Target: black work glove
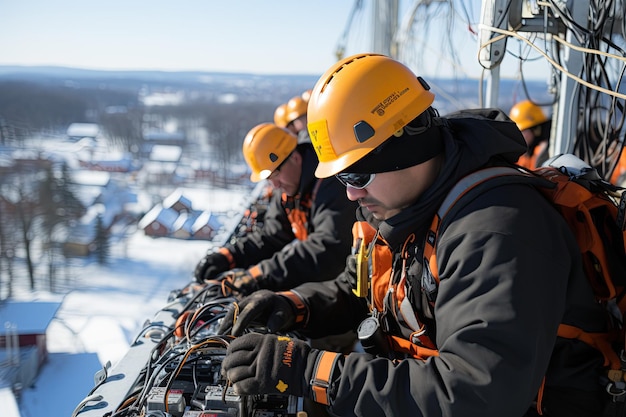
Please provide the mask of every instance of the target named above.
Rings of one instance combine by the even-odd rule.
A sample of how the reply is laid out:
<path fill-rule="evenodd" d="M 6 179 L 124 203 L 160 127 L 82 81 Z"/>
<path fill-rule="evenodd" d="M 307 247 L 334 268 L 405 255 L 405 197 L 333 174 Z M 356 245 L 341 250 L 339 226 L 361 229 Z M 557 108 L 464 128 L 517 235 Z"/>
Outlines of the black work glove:
<path fill-rule="evenodd" d="M 260 289 L 257 279 L 251 275 L 251 274 L 248 270 L 240 269 L 232 269 L 234 270 L 227 271 L 219 275 L 215 280 L 224 280 L 225 285 L 231 289 L 232 291 L 240 296 L 246 296 Z"/>
<path fill-rule="evenodd" d="M 197 282 L 202 283 L 206 280 L 214 279 L 219 274 L 230 269 L 230 265 L 228 260 L 225 256 L 218 252 L 208 254 L 201 259 L 197 265 L 194 272 L 194 276 Z"/>
<path fill-rule="evenodd" d="M 308 310 L 300 297 L 292 291 L 278 293 L 268 290 L 259 290 L 230 306 L 219 327 L 218 334 L 231 334 L 239 337 L 249 325 L 254 324 L 264 327 L 270 332 L 286 331 L 293 330 L 296 325 L 305 323 L 308 317 Z"/>
<path fill-rule="evenodd" d="M 313 353 L 313 362 L 317 351 L 311 352 L 311 348 L 303 341 L 285 336 L 270 334 L 249 333 L 233 340 L 228 347 L 226 355 L 222 363 L 222 373 L 231 382 L 236 393 L 240 395 L 269 394 L 283 394 L 301 397 L 308 393 L 308 384 L 305 375 L 309 354 Z"/>

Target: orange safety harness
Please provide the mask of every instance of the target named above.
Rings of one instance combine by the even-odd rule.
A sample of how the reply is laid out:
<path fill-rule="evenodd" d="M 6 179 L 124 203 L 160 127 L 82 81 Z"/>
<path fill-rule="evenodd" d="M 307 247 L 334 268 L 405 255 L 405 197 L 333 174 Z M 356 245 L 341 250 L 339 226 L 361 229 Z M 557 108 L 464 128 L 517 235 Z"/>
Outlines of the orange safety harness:
<path fill-rule="evenodd" d="M 427 334 L 426 327 L 407 296 L 407 271 L 410 260 L 409 245 L 416 239 L 412 233 L 405 242 L 400 255 L 401 259 L 399 279 L 395 280 L 396 274 L 393 267 L 393 255 L 388 245 L 369 223 L 363 221 L 356 222 L 353 228 L 353 245 L 356 256 L 357 276 L 355 294 L 361 297 L 371 296 L 370 305 L 374 315 L 392 318 L 400 326 L 406 335 L 391 335 L 388 328 L 384 328 L 388 346 L 395 352 L 400 352 L 416 358 L 425 359 L 431 356 L 439 356 L 435 346 Z"/>
<path fill-rule="evenodd" d="M 611 302 L 619 311 L 621 317 L 626 309 L 626 299 L 623 278 L 623 270 L 619 266 L 625 259 L 619 256 L 626 251 L 626 235 L 624 231 L 624 211 L 626 207 L 626 201 L 623 195 L 618 204 L 608 197 L 611 191 L 604 192 L 599 190 L 603 183 L 592 176 L 586 177 L 584 172 L 577 177 L 550 166 L 536 169 L 531 173 L 508 167 L 493 167 L 474 172 L 458 182 L 448 194 L 432 222 L 424 249 L 424 262 L 425 274 L 430 280 L 431 293 L 428 299 L 433 305 L 439 281 L 436 253 L 436 244 L 443 219 L 459 199 L 472 189 L 478 188 L 489 180 L 494 185 L 496 178 L 526 178 L 532 180 L 547 180 L 552 186 L 535 182 L 539 191 L 551 202 L 567 222 L 575 236 L 583 257 L 583 265 L 597 301 L 607 307 L 608 316 L 613 317 Z M 612 328 L 607 332 L 587 332 L 577 327 L 561 323 L 556 334 L 561 338 L 577 339 L 597 349 L 603 356 L 608 380 L 607 393 L 616 398 L 624 395 L 623 383 L 626 379 L 623 358 L 615 349 L 614 344 L 624 340 L 624 331 L 621 325 Z M 539 415 L 543 415 L 542 403 L 545 377 L 537 395 L 536 410 Z M 585 185 L 585 181 L 596 185 L 598 189 Z M 616 252 L 604 250 L 610 248 Z"/>
<path fill-rule="evenodd" d="M 282 204 L 287 214 L 287 216 L 291 224 L 292 230 L 296 239 L 303 241 L 307 239 L 308 235 L 309 220 L 311 207 L 323 179 L 318 179 L 311 193 L 303 196 L 298 195 L 291 197 L 284 193 L 281 195 Z"/>
<path fill-rule="evenodd" d="M 282 205 L 285 210 L 293 232 L 297 240 L 303 241 L 307 239 L 308 233 L 310 212 L 312 205 L 323 179 L 318 179 L 312 190 L 311 194 L 306 194 L 303 198 L 299 194 L 293 197 L 287 196 L 287 193 L 282 193 L 281 198 Z M 225 246 L 218 249 L 219 253 L 225 256 L 229 263 L 229 268 L 232 269 L 236 267 L 235 261 L 231 252 Z M 256 279 L 263 274 L 259 265 L 254 265 L 247 270 L 251 276 Z M 268 189 L 266 196 L 268 199 L 271 194 L 272 190 Z"/>
<path fill-rule="evenodd" d="M 408 258 L 407 244 L 414 239 L 414 235 L 410 236 L 403 248 L 402 255 L 402 272 L 399 281 L 394 283 L 393 255 L 388 245 L 373 227 L 367 221 L 359 221 L 354 223 L 352 230 L 353 236 L 353 253 L 356 258 L 356 282 L 353 291 L 356 295 L 363 298 L 370 296 L 371 317 L 378 317 L 388 315 L 393 315 L 398 323 L 404 325 L 411 324 L 409 331 L 412 336 L 408 338 L 391 334 L 385 329 L 384 339 L 388 347 L 394 352 L 402 353 L 412 357 L 424 360 L 432 356 L 438 356 L 438 352 L 433 344 L 427 336 L 424 328 L 406 296 L 406 269 Z M 315 401 L 329 406 L 328 390 L 333 369 L 341 354 L 335 352 L 321 351 L 316 361 L 311 381 L 314 402 Z"/>

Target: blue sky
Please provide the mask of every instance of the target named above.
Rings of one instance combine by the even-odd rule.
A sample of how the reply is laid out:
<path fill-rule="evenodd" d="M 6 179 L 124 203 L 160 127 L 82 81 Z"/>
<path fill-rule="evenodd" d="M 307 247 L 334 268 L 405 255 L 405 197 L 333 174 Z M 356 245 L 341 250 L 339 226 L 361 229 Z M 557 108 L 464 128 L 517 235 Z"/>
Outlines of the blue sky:
<path fill-rule="evenodd" d="M 264 73 L 292 73 L 315 74 L 321 73 L 335 62 L 334 50 L 347 22 L 352 6 L 352 0 L 324 0 L 306 1 L 284 0 L 168 0 L 108 0 L 104 1 L 66 0 L 7 0 L 0 3 L 0 65 L 56 65 L 100 69 L 146 69 L 224 71 Z"/>
<path fill-rule="evenodd" d="M 356 0 L 123 0 L 94 1 L 90 0 L 6 0 L 0 3 L 0 65 L 48 65 L 111 70 L 188 70 L 270 74 L 321 74 L 336 61 L 335 51 L 350 18 Z M 440 39 L 448 27 L 434 19 L 413 49 L 422 61 L 419 68 L 406 63 L 423 76 L 450 76 L 452 70 L 477 78 L 482 72 L 477 60 L 477 39 L 471 31 L 477 29 L 481 2 L 477 0 L 453 0 L 456 5 L 454 26 L 455 40 L 449 45 Z M 353 21 L 345 55 L 361 52 L 372 52 L 368 24 L 373 0 L 363 0 L 363 6 Z M 452 43 L 461 63 L 454 68 L 445 55 Z M 400 0 L 401 15 L 412 3 L 408 0 Z M 518 68 L 511 66 L 502 75 L 514 76 Z"/>

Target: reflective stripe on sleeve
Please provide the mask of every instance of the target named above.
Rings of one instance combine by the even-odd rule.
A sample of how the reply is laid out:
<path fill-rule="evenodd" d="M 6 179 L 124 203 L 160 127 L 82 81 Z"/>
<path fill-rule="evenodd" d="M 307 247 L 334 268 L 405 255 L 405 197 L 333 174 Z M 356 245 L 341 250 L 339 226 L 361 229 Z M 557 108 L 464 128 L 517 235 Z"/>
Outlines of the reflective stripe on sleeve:
<path fill-rule="evenodd" d="M 254 265 L 248 269 L 248 272 L 251 277 L 255 279 L 257 279 L 261 276 L 263 275 L 261 269 L 258 265 Z"/>
<path fill-rule="evenodd" d="M 332 372 L 341 354 L 336 352 L 321 351 L 316 359 L 315 365 L 311 382 L 312 393 L 314 401 L 325 405 L 330 405 L 330 400 L 328 396 L 328 389 Z"/>
<path fill-rule="evenodd" d="M 296 324 L 305 323 L 308 319 L 308 309 L 302 298 L 296 293 L 292 291 L 286 291 L 282 292 L 278 292 L 278 294 L 287 298 L 290 300 L 296 309 Z"/>

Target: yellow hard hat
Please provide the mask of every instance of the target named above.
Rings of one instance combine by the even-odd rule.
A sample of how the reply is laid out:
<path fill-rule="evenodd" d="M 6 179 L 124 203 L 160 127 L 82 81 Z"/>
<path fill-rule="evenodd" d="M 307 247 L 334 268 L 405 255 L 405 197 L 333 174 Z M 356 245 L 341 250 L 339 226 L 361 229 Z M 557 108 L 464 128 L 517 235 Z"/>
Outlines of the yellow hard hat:
<path fill-rule="evenodd" d="M 338 173 L 358 161 L 388 139 L 431 106 L 434 100 L 434 94 L 430 92 L 427 84 L 407 67 L 394 59 L 380 54 L 358 54 L 344 59 L 332 66 L 318 81 L 312 91 L 308 106 L 308 131 L 319 160 L 315 175 L 321 178 L 328 177 Z"/>
<path fill-rule="evenodd" d="M 274 122 L 277 126 L 281 127 L 285 127 L 289 124 L 288 123 L 286 119 L 287 109 L 287 104 L 283 103 L 276 108 L 274 114 Z"/>
<path fill-rule="evenodd" d="M 311 95 L 312 90 L 311 89 L 307 89 L 309 90 L 305 90 L 301 95 L 301 98 L 306 102 L 308 103 L 309 100 Z"/>
<path fill-rule="evenodd" d="M 287 125 L 302 116 L 307 114 L 307 102 L 300 96 L 293 97 L 287 102 L 286 117 Z"/>
<path fill-rule="evenodd" d="M 532 128 L 541 124 L 548 120 L 541 108 L 529 100 L 526 100 L 519 102 L 512 107 L 509 114 L 510 119 L 515 122 L 520 130 Z"/>
<path fill-rule="evenodd" d="M 250 178 L 254 182 L 258 182 L 269 177 L 274 170 L 293 152 L 297 145 L 297 137 L 286 129 L 270 123 L 262 123 L 251 129 L 246 136 L 243 143 L 243 155 L 245 160 L 252 172 Z"/>

